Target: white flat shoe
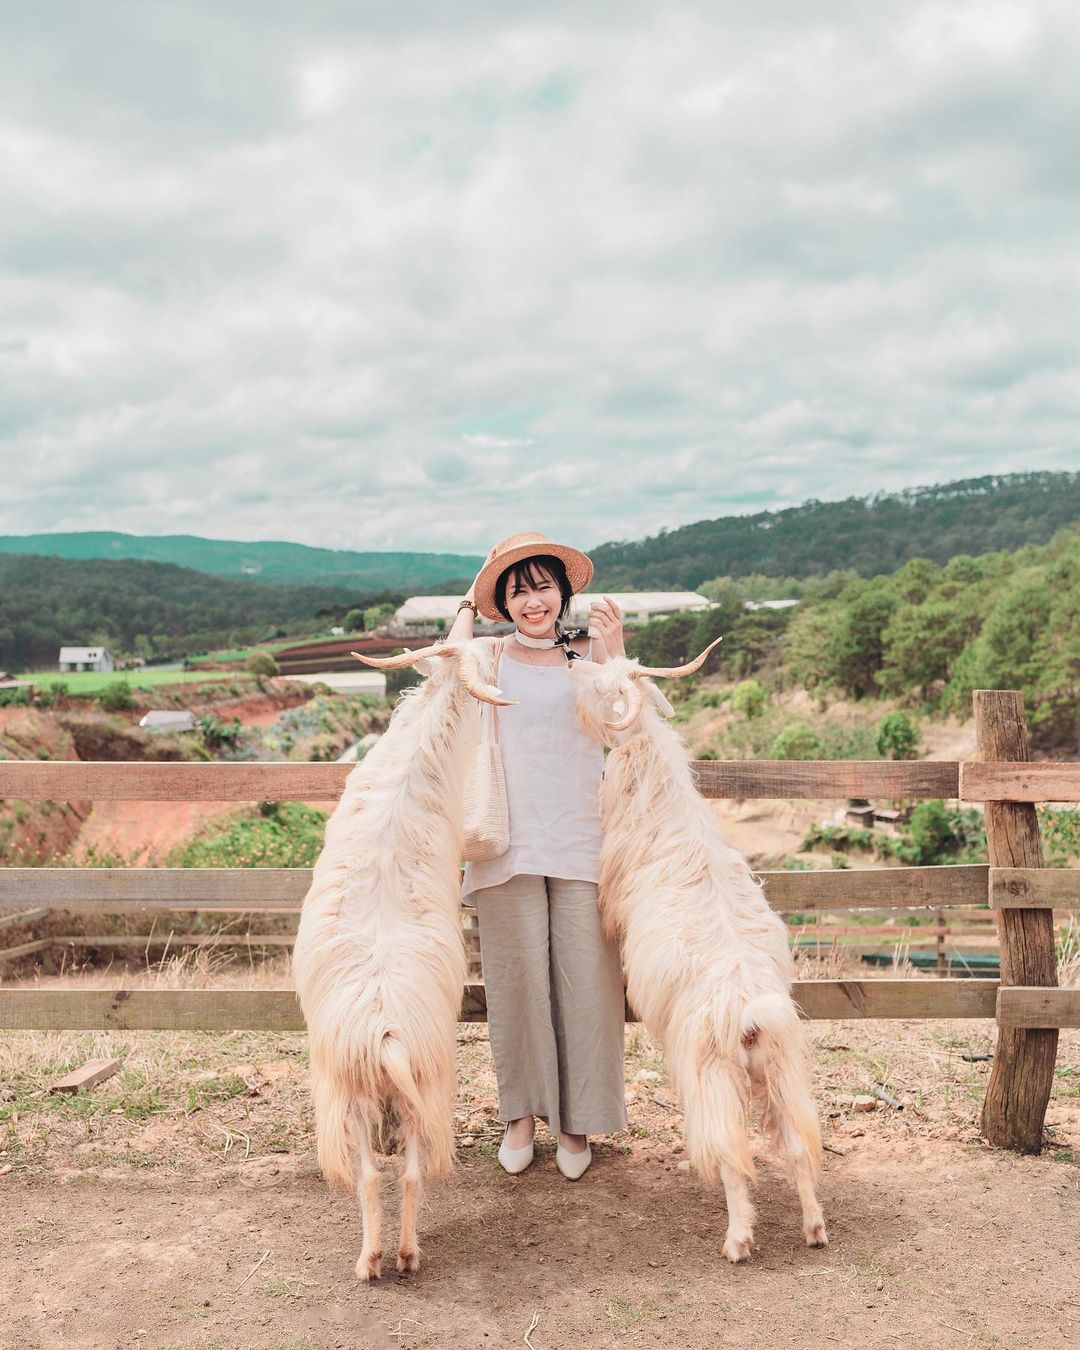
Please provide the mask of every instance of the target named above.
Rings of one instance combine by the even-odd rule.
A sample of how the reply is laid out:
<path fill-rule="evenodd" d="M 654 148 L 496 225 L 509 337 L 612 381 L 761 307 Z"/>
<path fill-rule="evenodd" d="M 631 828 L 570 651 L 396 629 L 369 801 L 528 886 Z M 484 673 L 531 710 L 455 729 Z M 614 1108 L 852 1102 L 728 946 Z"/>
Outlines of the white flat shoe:
<path fill-rule="evenodd" d="M 573 1153 L 564 1149 L 561 1145 L 557 1147 L 556 1156 L 556 1161 L 559 1171 L 569 1180 L 578 1180 L 590 1166 L 592 1158 L 590 1145 L 586 1143 L 585 1149 L 578 1153 Z"/>
<path fill-rule="evenodd" d="M 506 1144 L 505 1138 L 498 1151 L 498 1161 L 507 1173 L 512 1174 L 520 1173 L 530 1166 L 534 1157 L 534 1145 L 532 1141 L 520 1148 L 512 1148 Z"/>

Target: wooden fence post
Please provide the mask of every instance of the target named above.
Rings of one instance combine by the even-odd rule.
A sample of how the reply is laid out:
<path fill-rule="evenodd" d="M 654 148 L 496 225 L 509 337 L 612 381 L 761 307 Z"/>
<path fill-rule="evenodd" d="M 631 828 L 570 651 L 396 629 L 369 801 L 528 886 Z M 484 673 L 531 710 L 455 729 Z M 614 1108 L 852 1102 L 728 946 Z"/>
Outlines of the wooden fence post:
<path fill-rule="evenodd" d="M 996 1048 L 982 1114 L 982 1132 L 991 1145 L 1036 1154 L 1042 1149 L 1044 1117 L 1053 1084 L 1058 1038 L 1057 1029 L 1014 1029 L 998 1026 Z M 1057 986 L 1052 910 L 1003 908 L 996 911 L 999 938 L 1002 985 Z M 1028 761 L 1029 753 L 1022 695 L 1018 691 L 978 690 L 973 692 L 978 754 L 983 761 Z M 1035 807 L 1029 803 L 989 801 L 984 804 L 990 866 L 1042 868 L 1044 860 Z"/>

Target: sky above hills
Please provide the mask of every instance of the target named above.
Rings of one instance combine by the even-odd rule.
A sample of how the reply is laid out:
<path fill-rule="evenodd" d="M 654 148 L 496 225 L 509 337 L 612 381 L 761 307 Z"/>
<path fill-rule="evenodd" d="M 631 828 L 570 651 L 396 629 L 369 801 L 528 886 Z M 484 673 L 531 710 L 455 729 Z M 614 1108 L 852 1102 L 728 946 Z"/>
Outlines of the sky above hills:
<path fill-rule="evenodd" d="M 711 517 L 998 472 L 1073 467 L 1080 461 L 1080 247 L 1077 242 L 1080 27 L 1071 3 L 794 4 L 427 3 L 89 5 L 56 1 L 10 11 L 0 60 L 0 533 L 94 529 L 289 540 L 332 547 L 482 552 L 503 533 L 530 527 L 584 546 Z"/>

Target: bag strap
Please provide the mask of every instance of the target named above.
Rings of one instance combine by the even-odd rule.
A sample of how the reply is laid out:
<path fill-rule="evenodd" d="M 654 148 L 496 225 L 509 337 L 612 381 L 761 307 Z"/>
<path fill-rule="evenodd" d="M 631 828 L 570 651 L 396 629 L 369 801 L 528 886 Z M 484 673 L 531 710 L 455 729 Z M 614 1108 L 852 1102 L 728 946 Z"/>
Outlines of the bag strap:
<path fill-rule="evenodd" d="M 481 740 L 483 740 L 485 725 L 490 727 L 490 739 L 494 744 L 498 745 L 498 728 L 497 705 L 491 704 L 484 704 L 481 709 L 482 717 Z M 497 685 L 499 668 L 503 647 L 503 642 L 502 638 L 495 638 L 494 643 L 494 661 L 492 682 Z M 484 714 L 487 714 L 487 722 L 484 721 Z"/>

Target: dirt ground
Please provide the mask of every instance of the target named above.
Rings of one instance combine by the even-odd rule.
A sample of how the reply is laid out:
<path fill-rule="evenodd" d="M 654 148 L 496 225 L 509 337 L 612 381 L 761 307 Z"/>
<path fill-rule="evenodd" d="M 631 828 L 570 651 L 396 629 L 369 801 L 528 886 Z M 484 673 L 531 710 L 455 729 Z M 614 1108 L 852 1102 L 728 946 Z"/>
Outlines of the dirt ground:
<path fill-rule="evenodd" d="M 9 1033 L 0 1043 L 0 1285 L 7 1295 L 0 1347 L 267 1347 L 272 1350 L 332 1347 L 606 1347 L 819 1346 L 1068 1347 L 1080 1343 L 1080 1032 L 1064 1033 L 1044 1155 L 1025 1159 L 987 1149 L 976 1133 L 993 1027 L 979 1022 L 813 1023 L 815 1083 L 828 1149 L 821 1193 L 832 1244 L 823 1251 L 803 1247 L 796 1199 L 776 1162 L 764 1159 L 758 1189 L 757 1248 L 748 1264 L 732 1268 L 721 1258 L 725 1203 L 684 1168 L 679 1107 L 665 1080 L 662 1059 L 641 1028 L 627 1027 L 628 1129 L 594 1143 L 594 1165 L 577 1184 L 560 1177 L 546 1133 L 532 1169 L 509 1178 L 494 1159 L 500 1133 L 486 1027 L 461 1028 L 457 1174 L 429 1191 L 421 1221 L 423 1264 L 418 1276 L 398 1277 L 389 1260 L 382 1282 L 366 1288 L 354 1280 L 361 1228 L 353 1201 L 325 1190 L 314 1160 L 304 1038 L 263 1033 Z M 122 1072 L 79 1099 L 49 1097 L 49 1079 L 86 1058 L 111 1053 L 124 1057 Z M 851 1096 L 883 1082 L 904 1108 L 858 1112 Z M 387 1252 L 396 1236 L 396 1159 L 386 1159 Z"/>

